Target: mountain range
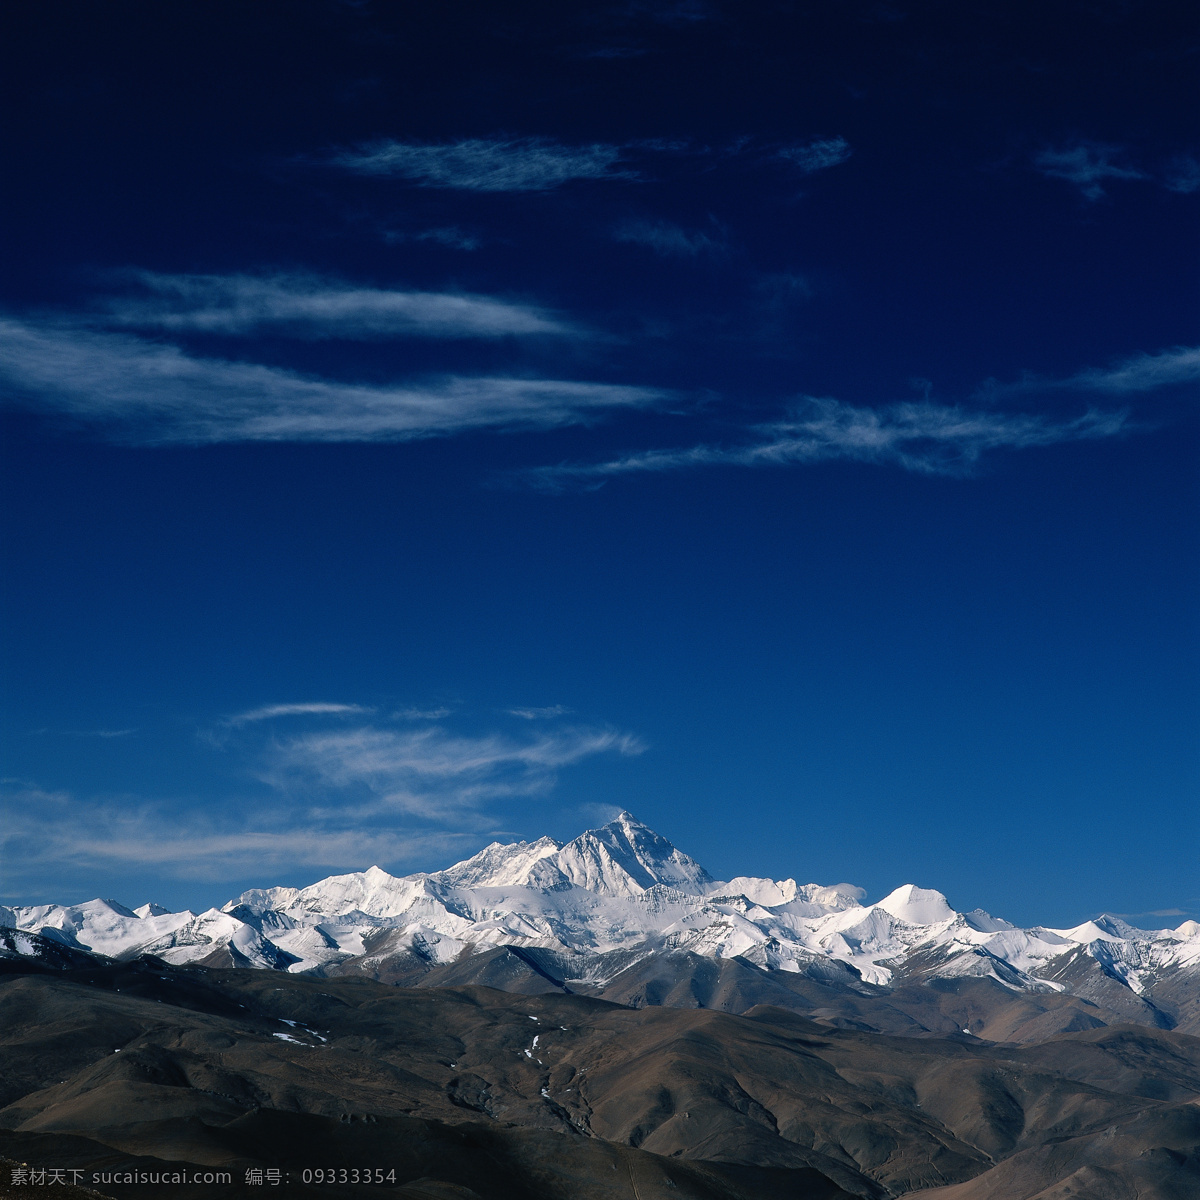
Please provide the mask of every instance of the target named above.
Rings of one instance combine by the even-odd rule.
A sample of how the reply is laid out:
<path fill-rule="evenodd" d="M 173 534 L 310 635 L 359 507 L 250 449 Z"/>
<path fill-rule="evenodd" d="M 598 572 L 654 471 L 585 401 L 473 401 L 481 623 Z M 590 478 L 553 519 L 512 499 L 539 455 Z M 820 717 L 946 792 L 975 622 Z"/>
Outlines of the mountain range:
<path fill-rule="evenodd" d="M 833 1025 L 894 1034 L 961 1033 L 991 1040 L 1021 1042 L 1127 1022 L 1200 1033 L 1200 923 L 1148 932 L 1108 915 L 1072 928 L 1020 927 L 980 910 L 956 912 L 940 892 L 907 884 L 867 905 L 861 888 L 743 876 L 725 882 L 625 811 L 613 820 L 564 844 L 546 836 L 532 842 L 495 843 L 445 870 L 396 877 L 378 868 L 330 877 L 303 888 L 271 887 L 246 891 L 217 910 L 172 912 L 152 903 L 132 910 L 112 900 L 0 909 L 0 955 L 65 966 L 100 958 L 129 961 L 148 955 L 175 966 L 244 967 L 322 977 L 357 975 L 404 986 L 486 985 L 520 993 L 569 992 L 636 1006 L 703 1007 L 739 1013 L 766 1002 Z"/>

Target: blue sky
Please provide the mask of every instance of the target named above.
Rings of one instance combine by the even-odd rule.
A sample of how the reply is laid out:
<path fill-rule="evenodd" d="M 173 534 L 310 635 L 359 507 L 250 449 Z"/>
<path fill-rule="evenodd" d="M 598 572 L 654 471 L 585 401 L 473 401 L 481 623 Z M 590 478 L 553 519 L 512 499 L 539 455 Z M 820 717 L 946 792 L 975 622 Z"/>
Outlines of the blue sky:
<path fill-rule="evenodd" d="M 303 882 L 376 863 L 396 872 L 440 867 L 496 838 L 570 836 L 625 806 L 723 877 L 746 873 L 863 885 L 874 898 L 909 880 L 1023 923 L 1072 924 L 1105 909 L 1154 927 L 1200 913 L 1200 716 L 1197 255 L 1200 146 L 1194 103 L 1197 30 L 1179 4 L 651 4 L 400 6 L 370 3 L 18 5 L 5 10 L 5 266 L 0 286 L 3 495 L 3 902 L 219 903 L 246 886 Z"/>

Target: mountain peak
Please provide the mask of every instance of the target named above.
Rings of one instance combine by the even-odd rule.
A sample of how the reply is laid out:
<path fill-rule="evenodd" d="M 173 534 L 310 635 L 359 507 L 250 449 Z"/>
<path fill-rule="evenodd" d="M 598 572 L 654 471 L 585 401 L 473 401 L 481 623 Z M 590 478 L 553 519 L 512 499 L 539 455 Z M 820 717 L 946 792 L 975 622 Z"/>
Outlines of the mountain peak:
<path fill-rule="evenodd" d="M 544 891 L 573 885 L 606 896 L 634 897 L 659 884 L 692 894 L 702 894 L 713 879 L 703 867 L 624 809 L 617 816 L 600 827 L 588 830 L 565 845 L 547 836 L 532 842 L 492 843 L 472 857 L 428 876 L 433 882 L 454 887 L 531 887 Z"/>
<path fill-rule="evenodd" d="M 920 972 L 948 978 L 989 973 L 1006 985 L 1042 990 L 1051 985 L 1038 973 L 1073 945 L 1133 988 L 1149 987 L 1157 971 L 1200 971 L 1200 924 L 1185 921 L 1176 931 L 1145 932 L 1107 915 L 1071 930 L 1019 929 L 980 910 L 957 914 L 941 892 L 907 883 L 865 908 L 862 889 L 846 884 L 826 886 L 743 876 L 723 882 L 625 809 L 565 844 L 547 836 L 531 841 L 493 842 L 471 857 L 441 871 L 395 877 L 379 867 L 326 878 L 303 888 L 281 886 L 249 890 L 217 911 L 168 913 L 150 903 L 133 912 L 114 901 L 95 900 L 79 905 L 0 908 L 0 925 L 67 947 L 124 958 L 149 953 L 173 963 L 208 961 L 223 946 L 235 964 L 302 972 L 377 971 L 453 962 L 508 944 L 592 956 L 640 948 L 644 956 L 662 947 L 794 973 L 849 971 L 880 987 L 909 971 L 909 954 L 920 952 Z M 2 934 L 0 955 L 36 951 L 15 949 L 14 934 Z M 585 976 L 600 961 L 583 959 Z"/>
<path fill-rule="evenodd" d="M 912 884 L 906 884 L 896 889 L 874 906 L 887 912 L 894 917 L 908 924 L 929 926 L 952 920 L 956 915 L 943 894 L 935 890 L 921 888 Z"/>
<path fill-rule="evenodd" d="M 529 882 L 530 873 L 539 862 L 554 855 L 563 845 L 551 837 L 544 836 L 533 842 L 520 841 L 512 843 L 493 842 L 471 857 L 430 875 L 431 880 L 454 887 L 501 887 L 524 886 Z"/>
<path fill-rule="evenodd" d="M 714 880 L 704 868 L 626 810 L 622 810 L 616 817 L 601 827 L 586 831 L 565 846 L 555 857 L 555 864 L 569 882 L 602 895 L 635 896 L 659 884 L 692 894 L 702 893 Z"/>

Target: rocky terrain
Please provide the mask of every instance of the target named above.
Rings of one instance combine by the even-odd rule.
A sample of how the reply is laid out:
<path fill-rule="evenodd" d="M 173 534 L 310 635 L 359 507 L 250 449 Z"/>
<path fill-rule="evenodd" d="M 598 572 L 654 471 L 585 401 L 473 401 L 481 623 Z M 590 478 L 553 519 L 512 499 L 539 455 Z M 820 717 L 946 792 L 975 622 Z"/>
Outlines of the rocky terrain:
<path fill-rule="evenodd" d="M 1107 916 L 1071 929 L 1021 928 L 979 910 L 960 914 L 937 892 L 907 884 L 869 905 L 859 889 L 747 877 L 724 882 L 627 814 L 570 842 L 499 843 L 444 871 L 396 878 L 376 868 L 299 888 L 254 889 L 207 913 L 127 908 L 112 900 L 0 910 L 0 1158 L 32 1168 L 74 1169 L 73 1182 L 109 1195 L 238 1197 L 276 1186 L 296 1195 L 357 1196 L 366 1191 L 422 1198 L 747 1200 L 918 1197 L 942 1200 L 1194 1200 L 1200 1193 L 1200 928 L 1144 931 Z M 8 1185 L 0 1169 L 0 1195 L 33 1196 L 33 1182 Z M 369 1185 L 347 1173 L 382 1168 Z"/>
<path fill-rule="evenodd" d="M 175 967 L 156 959 L 52 968 L 28 958 L 9 958 L 0 977 L 0 1156 L 15 1162 L 87 1171 L 77 1180 L 108 1195 L 243 1196 L 261 1191 L 245 1184 L 247 1170 L 281 1171 L 288 1194 L 340 1196 L 371 1194 L 516 1200 L 613 1198 L 735 1200 L 915 1197 L 941 1200 L 1186 1199 L 1200 1195 L 1200 1038 L 1140 1025 L 1097 1027 L 1018 1046 L 965 1034 L 900 1036 L 858 1030 L 760 1003 L 739 1016 L 706 1008 L 633 1007 L 562 993 L 519 994 L 481 987 L 400 988 L 361 978 L 326 978 L 257 970 Z M 105 1185 L 115 1172 L 229 1171 L 228 1185 Z M 381 1185 L 304 1184 L 303 1171 L 368 1168 L 396 1173 Z"/>

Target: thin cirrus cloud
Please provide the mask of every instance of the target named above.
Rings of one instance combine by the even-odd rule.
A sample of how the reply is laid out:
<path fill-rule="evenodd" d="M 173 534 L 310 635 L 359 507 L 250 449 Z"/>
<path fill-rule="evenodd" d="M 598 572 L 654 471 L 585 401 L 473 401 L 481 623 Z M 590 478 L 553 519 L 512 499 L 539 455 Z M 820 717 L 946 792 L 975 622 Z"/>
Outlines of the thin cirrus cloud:
<path fill-rule="evenodd" d="M 841 136 L 827 138 L 821 138 L 780 148 L 775 155 L 807 175 L 839 165 L 847 160 L 853 152 L 849 142 Z"/>
<path fill-rule="evenodd" d="M 477 295 L 361 287 L 299 274 L 254 275 L 172 274 L 136 272 L 131 277 L 148 295 L 107 299 L 102 305 L 107 324 L 130 328 L 240 336 L 266 331 L 318 339 L 373 340 L 407 336 L 434 338 L 493 338 L 547 335 L 576 335 L 580 332 L 535 307 Z"/>
<path fill-rule="evenodd" d="M 454 710 L 448 707 L 438 707 L 426 709 L 411 707 L 392 713 L 394 719 L 405 720 L 418 720 L 422 721 L 433 720 L 440 720 L 453 714 Z"/>
<path fill-rule="evenodd" d="M 1106 196 L 1105 183 L 1114 180 L 1139 180 L 1147 178 L 1146 173 L 1128 164 L 1122 147 L 1107 143 L 1084 140 L 1063 147 L 1046 148 L 1034 155 L 1033 166 L 1045 176 L 1064 180 L 1077 186 L 1086 199 L 1094 201 Z"/>
<path fill-rule="evenodd" d="M 713 149 L 684 141 L 651 138 L 622 144 L 600 143 L 569 145 L 547 137 L 514 137 L 468 138 L 440 144 L 383 139 L 335 151 L 322 160 L 322 164 L 363 176 L 404 179 L 420 187 L 495 193 L 549 191 L 574 180 L 644 180 L 646 175 L 627 164 L 645 155 L 710 155 Z M 767 157 L 809 175 L 844 163 L 854 151 L 844 136 L 817 138 L 773 148 Z M 761 155 L 752 138 L 739 138 L 722 153 L 727 156 Z"/>
<path fill-rule="evenodd" d="M 450 855 L 464 846 L 476 849 L 481 832 L 495 827 L 494 808 L 513 798 L 545 797 L 553 791 L 559 772 L 600 754 L 637 755 L 645 748 L 634 735 L 609 728 L 556 726 L 522 738 L 492 732 L 471 737 L 437 725 L 416 730 L 341 723 L 289 738 L 263 735 L 257 724 L 275 717 L 306 714 L 329 718 L 363 711 L 358 705 L 294 704 L 250 710 L 219 746 L 224 753 L 237 753 L 271 791 L 249 803 L 233 801 L 192 806 L 127 798 L 90 798 L 43 790 L 26 782 L 8 780 L 0 797 L 0 855 L 23 868 L 53 862 L 100 870 L 127 865 L 193 878 L 229 879 L 275 867 L 309 866 L 358 871 L 374 863 L 393 867 Z"/>
<path fill-rule="evenodd" d="M 488 192 L 529 192 L 550 190 L 576 179 L 632 178 L 631 173 L 614 169 L 621 158 L 621 147 L 609 144 L 569 145 L 546 138 L 522 137 L 518 138 L 469 138 L 447 143 L 420 143 L 383 139 L 336 152 L 326 160 L 331 165 L 360 175 L 404 178 L 422 187 Z"/>
<path fill-rule="evenodd" d="M 987 453 L 1114 437 L 1132 431 L 1127 411 L 1092 409 L 1072 419 L 1057 419 L 1041 414 L 1003 412 L 992 406 L 1010 396 L 1067 391 L 1108 397 L 1131 396 L 1200 382 L 1200 347 L 1176 347 L 1157 353 L 1136 355 L 1104 368 L 1089 368 L 1058 380 L 1029 375 L 1014 383 L 986 382 L 976 393 L 977 408 L 926 402 L 897 404 L 880 408 L 855 407 L 829 398 L 805 398 L 786 420 L 753 426 L 748 439 L 732 445 L 701 444 L 688 447 L 633 452 L 599 463 L 567 463 L 534 468 L 514 477 L 539 489 L 551 491 L 600 486 L 606 479 L 646 472 L 664 472 L 712 466 L 778 466 L 821 462 L 839 459 L 895 466 L 925 475 L 969 476 Z"/>
<path fill-rule="evenodd" d="M 472 251 L 478 249 L 485 243 L 481 236 L 467 231 L 457 226 L 440 226 L 417 231 L 388 230 L 383 233 L 383 239 L 387 244 L 394 245 L 409 243 L 431 243 L 462 251 Z"/>
<path fill-rule="evenodd" d="M 1182 194 L 1190 194 L 1200 189 L 1200 159 L 1191 154 L 1180 154 L 1173 157 L 1166 165 L 1162 180 L 1164 185 L 1168 190 Z"/>
<path fill-rule="evenodd" d="M 723 239 L 712 237 L 703 232 L 686 230 L 680 226 L 666 220 L 633 220 L 622 223 L 614 231 L 613 236 L 615 241 L 646 246 L 662 257 L 686 259 L 725 254 L 726 248 Z"/>
<path fill-rule="evenodd" d="M 91 330 L 71 324 L 0 319 L 0 376 L 23 403 L 102 428 L 112 440 L 135 445 L 198 444 L 265 441 L 320 442 L 380 442 L 413 440 L 475 430 L 540 429 L 592 421 L 612 411 L 649 407 L 666 398 L 662 390 L 628 385 L 523 378 L 446 376 L 415 384 L 379 385 L 328 380 L 272 366 L 191 355 L 182 349 L 130 335 Z"/>
<path fill-rule="evenodd" d="M 242 725 L 285 717 L 296 716 L 362 714 L 374 711 L 361 705 L 323 702 L 304 702 L 267 705 L 236 714 L 224 719 L 224 725 Z"/>
<path fill-rule="evenodd" d="M 1071 421 L 1054 421 L 1039 415 L 1001 413 L 924 403 L 905 403 L 878 409 L 856 407 L 825 398 L 807 398 L 787 420 L 756 426 L 751 439 L 734 445 L 699 444 L 691 447 L 634 452 L 602 463 L 551 465 L 527 471 L 521 478 L 538 488 L 553 491 L 578 486 L 600 486 L 606 479 L 638 473 L 671 471 L 717 466 L 779 466 L 841 460 L 893 465 L 922 475 L 969 476 L 987 451 L 1012 450 L 1118 435 L 1128 423 L 1124 413 L 1090 411 Z"/>
<path fill-rule="evenodd" d="M 562 705 L 543 707 L 526 707 L 507 709 L 508 714 L 527 720 L 535 720 L 550 719 L 570 713 L 571 709 Z"/>
<path fill-rule="evenodd" d="M 1088 392 L 1113 395 L 1136 394 L 1200 382 L 1200 346 L 1193 347 L 1181 346 L 1154 353 L 1138 354 L 1103 368 L 1088 368 L 1061 379 L 1048 379 L 1030 374 L 1013 383 L 1005 384 L 989 381 L 980 390 L 980 394 L 992 399 L 1006 394 L 1061 391 Z"/>
<path fill-rule="evenodd" d="M 1182 194 L 1190 194 L 1200 189 L 1200 160 L 1192 153 L 1177 153 L 1158 167 L 1151 169 L 1135 165 L 1125 147 L 1111 143 L 1088 140 L 1080 140 L 1066 145 L 1044 148 L 1033 156 L 1032 165 L 1045 176 L 1063 180 L 1076 186 L 1088 201 L 1098 201 L 1107 195 L 1107 184 L 1116 181 L 1144 181 L 1158 184 L 1170 191 Z"/>
<path fill-rule="evenodd" d="M 297 822 L 289 810 L 242 806 L 234 813 L 182 812 L 178 805 L 98 801 L 23 786 L 4 795 L 5 820 L 0 825 L 0 853 L 13 865 L 13 879 L 51 863 L 95 870 L 138 868 L 178 878 L 213 880 L 260 877 L 263 871 L 301 868 L 358 870 L 373 864 L 397 864 L 424 858 L 442 859 L 478 842 L 477 834 L 463 829 L 400 829 L 313 821 Z M 48 812 L 60 812 L 62 820 L 46 820 Z"/>
<path fill-rule="evenodd" d="M 608 728 L 553 729 L 525 739 L 495 733 L 471 738 L 436 725 L 412 731 L 372 727 L 324 731 L 276 743 L 261 777 L 280 791 L 322 795 L 345 793 L 358 805 L 352 810 L 360 817 L 392 812 L 433 820 L 454 820 L 491 802 L 508 798 L 547 795 L 554 787 L 558 770 L 600 753 L 639 754 L 644 746 L 635 736 Z M 322 807 L 322 814 L 338 811 Z"/>

